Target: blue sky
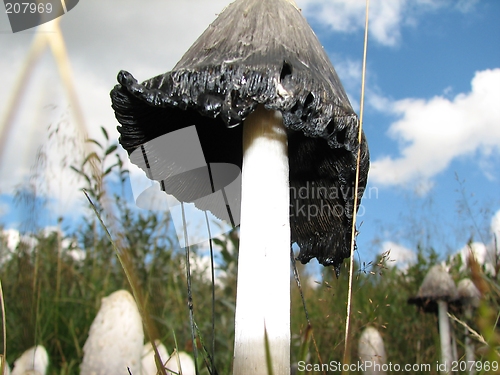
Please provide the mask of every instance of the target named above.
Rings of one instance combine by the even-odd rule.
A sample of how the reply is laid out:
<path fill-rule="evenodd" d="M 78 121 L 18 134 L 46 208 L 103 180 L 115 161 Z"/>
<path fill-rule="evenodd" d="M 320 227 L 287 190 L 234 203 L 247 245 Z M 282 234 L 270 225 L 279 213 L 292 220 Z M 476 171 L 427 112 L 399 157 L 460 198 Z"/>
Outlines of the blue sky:
<path fill-rule="evenodd" d="M 371 0 L 364 128 L 369 142 L 372 164 L 369 179 L 369 197 L 364 197 L 361 233 L 358 239 L 359 256 L 362 261 L 371 261 L 377 253 L 391 248 L 394 259 L 404 259 L 421 243 L 425 246 L 434 246 L 443 256 L 460 250 L 470 238 L 490 244 L 492 233 L 500 229 L 500 2 L 495 0 L 387 0 L 381 1 Z M 99 139 L 101 124 L 117 139 L 116 121 L 111 110 L 108 94 L 120 69 L 127 69 L 140 80 L 168 71 L 229 1 L 225 0 L 155 1 L 124 0 L 103 2 L 83 1 L 60 20 L 78 98 L 89 135 Z M 42 179 L 40 190 L 47 193 L 50 203 L 44 215 L 46 223 L 54 224 L 60 214 L 70 222 L 81 214 L 82 201 L 75 178 L 66 167 L 85 150 L 77 143 L 68 147 L 78 137 L 74 127 L 75 118 L 51 54 L 46 51 L 38 61 L 12 124 L 0 161 L 0 216 L 7 227 L 18 227 L 24 215 L 12 203 L 13 186 L 25 183 L 37 160 L 49 177 Z M 355 108 L 359 109 L 365 0 L 296 0 L 327 51 Z M 7 108 L 35 34 L 34 29 L 12 34 L 4 12 L 0 16 L 0 124 L 4 124 Z M 60 131 L 65 137 L 63 142 L 47 138 L 49 124 L 63 124 Z M 37 150 L 45 151 L 45 163 L 36 155 Z M 485 233 L 481 240 L 476 228 Z"/>
<path fill-rule="evenodd" d="M 373 165 L 368 184 L 378 189 L 378 199 L 363 200 L 366 210 L 359 242 L 361 254 L 368 254 L 380 240 L 388 248 L 395 242 L 413 250 L 418 241 L 443 253 L 456 252 L 469 238 L 480 239 L 473 222 L 483 230 L 489 232 L 492 216 L 498 212 L 500 200 L 498 193 L 500 170 L 497 128 L 500 124 L 498 114 L 498 88 L 489 85 L 496 75 L 489 71 L 500 67 L 500 27 L 497 21 L 500 14 L 500 4 L 494 1 L 472 2 L 433 2 L 434 7 L 427 7 L 424 2 L 413 2 L 414 9 L 401 10 L 399 28 L 387 37 L 370 34 L 368 57 L 367 88 L 364 126 L 369 142 Z M 354 64 L 360 64 L 361 55 L 362 29 L 341 35 L 331 32 L 331 26 L 319 26 L 318 33 L 328 51 L 332 51 L 334 66 L 337 59 L 341 67 L 346 56 Z M 494 101 L 487 106 L 484 100 L 471 94 L 471 82 L 478 73 L 484 75 L 484 88 L 490 87 Z M 359 102 L 359 78 L 345 83 L 353 102 Z M 463 207 L 464 199 L 468 201 L 473 218 Z M 476 101 L 484 104 L 486 108 L 475 111 Z M 357 49 L 352 47 L 352 38 L 358 41 Z M 472 122 L 459 120 L 465 116 Z"/>

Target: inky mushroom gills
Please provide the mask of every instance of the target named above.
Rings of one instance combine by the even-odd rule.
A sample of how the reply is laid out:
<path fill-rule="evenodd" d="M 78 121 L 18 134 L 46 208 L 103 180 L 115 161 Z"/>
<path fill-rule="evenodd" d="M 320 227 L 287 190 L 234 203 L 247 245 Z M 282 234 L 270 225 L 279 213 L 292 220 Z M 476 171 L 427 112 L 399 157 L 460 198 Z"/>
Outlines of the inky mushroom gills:
<path fill-rule="evenodd" d="M 287 131 L 289 159 L 291 243 L 296 242 L 300 248 L 298 258 L 303 264 L 315 257 L 325 266 L 334 265 L 338 271 L 343 259 L 349 257 L 354 196 L 359 123 L 340 81 L 322 46 L 299 10 L 287 0 L 238 0 L 227 7 L 199 38 L 171 71 L 140 83 L 128 72 L 120 71 L 117 84 L 111 93 L 113 108 L 120 123 L 120 144 L 131 154 L 139 147 L 164 134 L 195 124 L 207 163 L 228 163 L 242 167 L 242 122 L 262 103 L 266 109 L 280 111 Z M 158 158 L 153 160 L 164 173 L 161 178 L 168 180 L 164 190 L 181 201 L 191 202 L 206 195 L 205 188 L 194 183 L 196 177 L 187 173 L 170 178 L 176 168 L 169 161 Z M 366 140 L 362 134 L 359 191 L 362 195 L 365 185 L 370 161 Z M 145 169 L 144 163 L 137 164 Z"/>

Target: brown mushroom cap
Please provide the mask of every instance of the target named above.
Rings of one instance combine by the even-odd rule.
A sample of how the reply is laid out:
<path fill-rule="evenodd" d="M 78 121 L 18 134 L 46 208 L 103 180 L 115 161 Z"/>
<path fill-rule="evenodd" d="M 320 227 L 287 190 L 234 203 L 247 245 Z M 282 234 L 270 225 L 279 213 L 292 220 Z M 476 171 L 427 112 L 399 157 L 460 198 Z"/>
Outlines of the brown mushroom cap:
<path fill-rule="evenodd" d="M 242 168 L 242 132 L 240 124 L 261 103 L 266 109 L 281 111 L 288 134 L 291 197 L 290 206 L 291 240 L 299 245 L 300 253 L 298 259 L 304 263 L 315 257 L 324 265 L 339 266 L 349 254 L 351 234 L 359 123 L 340 81 L 322 46 L 302 15 L 288 0 L 237 0 L 226 8 L 185 54 L 172 71 L 147 80 L 141 84 L 128 72 L 121 71 L 118 76 L 118 84 L 111 92 L 113 107 L 120 125 L 120 143 L 130 154 L 139 147 L 164 134 L 195 124 L 207 163 L 230 163 Z M 192 175 L 185 174 L 166 186 L 165 191 L 183 202 L 206 196 L 206 187 L 202 187 Z M 369 162 L 368 147 L 362 135 L 359 189 L 361 193 L 366 185 Z M 168 161 L 151 158 L 167 172 L 162 178 L 169 178 L 168 171 L 176 169 Z M 213 210 L 208 203 L 204 209 Z"/>
<path fill-rule="evenodd" d="M 456 300 L 458 296 L 457 288 L 452 278 L 442 265 L 438 264 L 431 267 L 424 279 L 416 297 L 410 298 L 408 302 L 417 305 L 422 308 L 427 312 L 437 312 L 437 301 L 451 302 Z"/>

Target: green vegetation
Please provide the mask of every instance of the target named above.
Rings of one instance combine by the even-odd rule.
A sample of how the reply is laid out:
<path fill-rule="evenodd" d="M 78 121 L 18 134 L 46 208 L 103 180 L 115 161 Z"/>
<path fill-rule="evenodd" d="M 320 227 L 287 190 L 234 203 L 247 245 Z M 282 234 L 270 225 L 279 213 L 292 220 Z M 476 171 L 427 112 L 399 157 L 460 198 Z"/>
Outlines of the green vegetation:
<path fill-rule="evenodd" d="M 123 268 L 124 263 L 142 297 L 150 319 L 149 331 L 164 343 L 171 353 L 174 347 L 193 353 L 187 301 L 185 258 L 184 250 L 178 248 L 173 238 L 172 224 L 167 215 L 134 210 L 119 193 L 111 197 L 103 187 L 117 181 L 120 188 L 125 184 L 127 173 L 114 145 L 104 145 L 92 140 L 100 151 L 85 158 L 82 164 L 71 168 L 83 178 L 85 188 L 105 222 L 118 248 L 121 263 L 96 215 L 90 209 L 80 227 L 73 233 L 39 231 L 30 235 L 37 241 L 21 241 L 13 254 L 9 252 L 5 237 L 0 242 L 0 273 L 6 312 L 7 358 L 10 365 L 26 349 L 36 344 L 43 344 L 47 349 L 51 360 L 49 374 L 78 374 L 83 354 L 82 350 L 91 324 L 99 308 L 101 298 L 119 289 L 132 290 Z M 376 326 L 384 338 L 388 360 L 394 364 L 432 364 L 432 374 L 438 374 L 435 365 L 439 359 L 437 317 L 423 312 L 407 302 L 417 291 L 428 269 L 439 260 L 435 250 L 418 248 L 418 261 L 403 272 L 391 266 L 390 254 L 385 254 L 369 264 L 356 264 L 351 323 L 353 336 L 350 348 L 351 363 L 357 362 L 357 340 L 363 328 L 368 325 Z M 302 360 L 313 364 L 341 362 L 343 357 L 348 275 L 347 263 L 338 280 L 332 269 L 322 269 L 322 275 L 310 275 L 306 267 L 297 265 L 302 281 L 302 290 L 312 328 L 308 325 L 299 290 L 295 285 L 292 290 L 292 364 Z M 215 345 L 215 366 L 219 374 L 231 374 L 234 328 L 238 232 L 234 231 L 213 240 L 216 253 L 217 280 L 215 286 L 215 332 L 212 331 L 212 285 L 209 271 L 196 267 L 191 276 L 195 320 L 207 352 Z M 454 282 L 469 276 L 485 295 L 475 319 L 468 324 L 481 335 L 482 344 L 476 341 L 477 355 L 485 361 L 498 361 L 499 333 L 496 327 L 500 312 L 500 287 L 496 276 L 488 275 L 475 263 L 463 268 L 458 260 L 449 261 Z M 463 325 L 453 320 L 457 339 L 459 359 L 464 355 Z M 201 374 L 210 373 L 203 361 L 204 353 L 198 341 Z M 201 249 L 191 247 L 192 257 L 202 257 Z M 463 319 L 459 312 L 455 312 L 457 319 Z M 500 267 L 500 261 L 496 266 L 496 275 Z M 62 220 L 58 227 L 65 227 Z M 492 373 L 484 370 L 477 373 Z"/>

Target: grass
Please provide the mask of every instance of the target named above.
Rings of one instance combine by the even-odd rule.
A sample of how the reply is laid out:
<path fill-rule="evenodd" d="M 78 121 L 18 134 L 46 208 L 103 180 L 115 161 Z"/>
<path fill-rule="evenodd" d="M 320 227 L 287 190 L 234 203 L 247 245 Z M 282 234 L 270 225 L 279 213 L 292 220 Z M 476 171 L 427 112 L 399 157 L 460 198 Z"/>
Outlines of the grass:
<path fill-rule="evenodd" d="M 73 170 L 80 175 L 96 211 L 88 211 L 79 228 L 71 234 L 56 230 L 48 234 L 41 230 L 32 234 L 37 241 L 22 241 L 8 259 L 5 242 L 0 249 L 0 258 L 7 260 L 0 264 L 0 277 L 3 283 L 5 307 L 7 357 L 10 363 L 26 349 L 36 344 L 44 344 L 51 358 L 49 374 L 77 374 L 83 355 L 82 349 L 92 321 L 99 309 L 101 298 L 119 289 L 140 291 L 144 319 L 149 325 L 149 336 L 160 339 L 171 352 L 174 348 L 192 353 L 196 344 L 201 354 L 198 363 L 201 374 L 215 373 L 230 374 L 232 366 L 238 237 L 238 232 L 234 231 L 214 240 L 217 267 L 222 271 L 214 289 L 215 303 L 212 308 L 212 282 L 205 272 L 192 272 L 192 300 L 197 325 L 196 342 L 192 339 L 186 288 L 185 255 L 172 237 L 172 224 L 166 215 L 136 210 L 118 193 L 106 204 L 113 214 L 103 214 L 106 205 L 99 203 L 103 198 L 87 164 L 91 158 L 87 158 Z M 439 358 L 437 351 L 437 317 L 419 311 L 407 303 L 408 298 L 415 294 L 429 268 L 439 260 L 437 254 L 431 250 L 419 249 L 417 263 L 403 273 L 391 266 L 390 254 L 385 254 L 372 262 L 355 265 L 352 300 L 352 342 L 356 343 L 363 328 L 370 324 L 381 331 L 389 360 L 398 363 L 435 363 Z M 296 264 L 302 279 L 301 290 L 292 287 L 292 363 L 304 362 L 320 364 L 343 363 L 347 297 L 349 281 L 347 263 L 338 280 L 332 269 L 324 268 L 321 275 L 309 275 L 306 266 Z M 478 319 L 472 325 L 486 343 L 485 360 L 493 360 L 498 357 L 497 348 L 500 342 L 495 330 L 500 310 L 500 291 L 496 277 L 485 276 L 483 270 L 473 265 L 463 272 L 460 262 L 450 262 L 455 282 L 468 274 L 480 285 L 486 297 Z M 117 151 L 113 145 L 99 145 L 94 157 L 102 180 L 125 182 L 127 173 L 115 155 Z M 79 260 L 70 256 L 76 248 L 84 249 L 84 258 Z M 351 345 L 349 356 L 356 361 L 358 347 Z M 200 249 L 193 247 L 191 257 L 201 257 Z M 212 341 L 215 346 L 212 365 L 210 357 Z M 463 354 L 463 340 L 459 339 L 459 352 Z M 34 199 L 32 194 L 24 194 L 24 200 Z M 99 221 L 100 216 L 107 223 L 104 227 Z M 113 165 L 111 169 L 102 167 L 106 163 Z M 304 313 L 303 300 L 307 308 L 308 316 Z M 63 219 L 58 228 L 65 228 Z M 114 228 L 108 234 L 105 228 Z M 114 240 L 120 238 L 120 245 Z"/>
<path fill-rule="evenodd" d="M 61 247 L 61 242 L 69 238 L 56 232 L 36 235 L 38 242 L 33 250 L 26 243 L 20 243 L 15 254 L 0 266 L 0 272 L 4 293 L 8 358 L 10 363 L 26 349 L 37 343 L 46 346 L 51 359 L 50 374 L 76 374 L 83 355 L 82 350 L 91 323 L 100 305 L 101 298 L 118 289 L 131 289 L 128 280 L 107 236 L 95 219 L 91 214 L 73 238 L 86 250 L 85 258 L 79 262 L 70 256 L 71 247 Z M 421 250 L 418 263 L 410 267 L 405 274 L 387 266 L 389 260 L 379 259 L 359 270 L 354 280 L 351 324 L 354 344 L 365 326 L 372 325 L 378 328 L 385 340 L 388 359 L 399 363 L 434 363 L 439 359 L 437 352 L 437 318 L 431 314 L 424 314 L 405 302 L 415 294 L 427 271 L 437 259 L 435 253 Z M 175 248 L 165 235 L 165 228 L 171 225 L 168 219 L 130 213 L 127 207 L 121 207 L 120 220 L 137 284 L 144 296 L 145 312 L 155 328 L 156 335 L 171 351 L 175 347 L 192 353 L 194 343 L 191 338 L 183 252 Z M 310 321 L 309 325 L 302 306 L 302 300 L 298 288 L 292 288 L 292 364 L 304 359 L 312 363 L 342 362 L 344 355 L 344 342 L 348 277 L 347 269 L 342 270 L 340 277 L 336 278 L 333 270 L 323 269 L 321 278 L 307 274 L 307 268 L 299 264 L 298 269 L 302 277 L 302 290 Z M 198 328 L 197 337 L 201 337 L 204 343 L 215 341 L 215 367 L 220 375 L 231 373 L 235 298 L 235 274 L 229 271 L 215 287 L 215 332 L 212 331 L 212 281 L 201 273 L 192 272 L 193 305 Z M 487 298 L 474 326 L 488 345 L 483 359 L 494 359 L 499 341 L 494 329 L 500 309 L 500 296 L 497 280 L 485 276 L 479 268 L 476 276 L 483 280 Z M 216 240 L 216 244 L 220 257 L 217 265 L 225 270 L 236 270 L 237 256 L 231 250 L 238 241 L 237 232 L 232 232 Z M 210 351 L 203 348 L 198 339 L 200 373 L 209 374 L 205 361 Z M 454 264 L 452 268 L 456 280 L 464 276 Z M 351 346 L 350 358 L 357 358 L 357 345 Z M 199 256 L 199 249 L 193 248 L 193 256 Z M 320 285 L 310 281 L 316 278 L 320 278 Z M 317 350 L 311 339 L 314 334 Z M 458 337 L 463 330 L 456 329 Z M 463 349 L 459 344 L 459 352 L 463 354 Z"/>

